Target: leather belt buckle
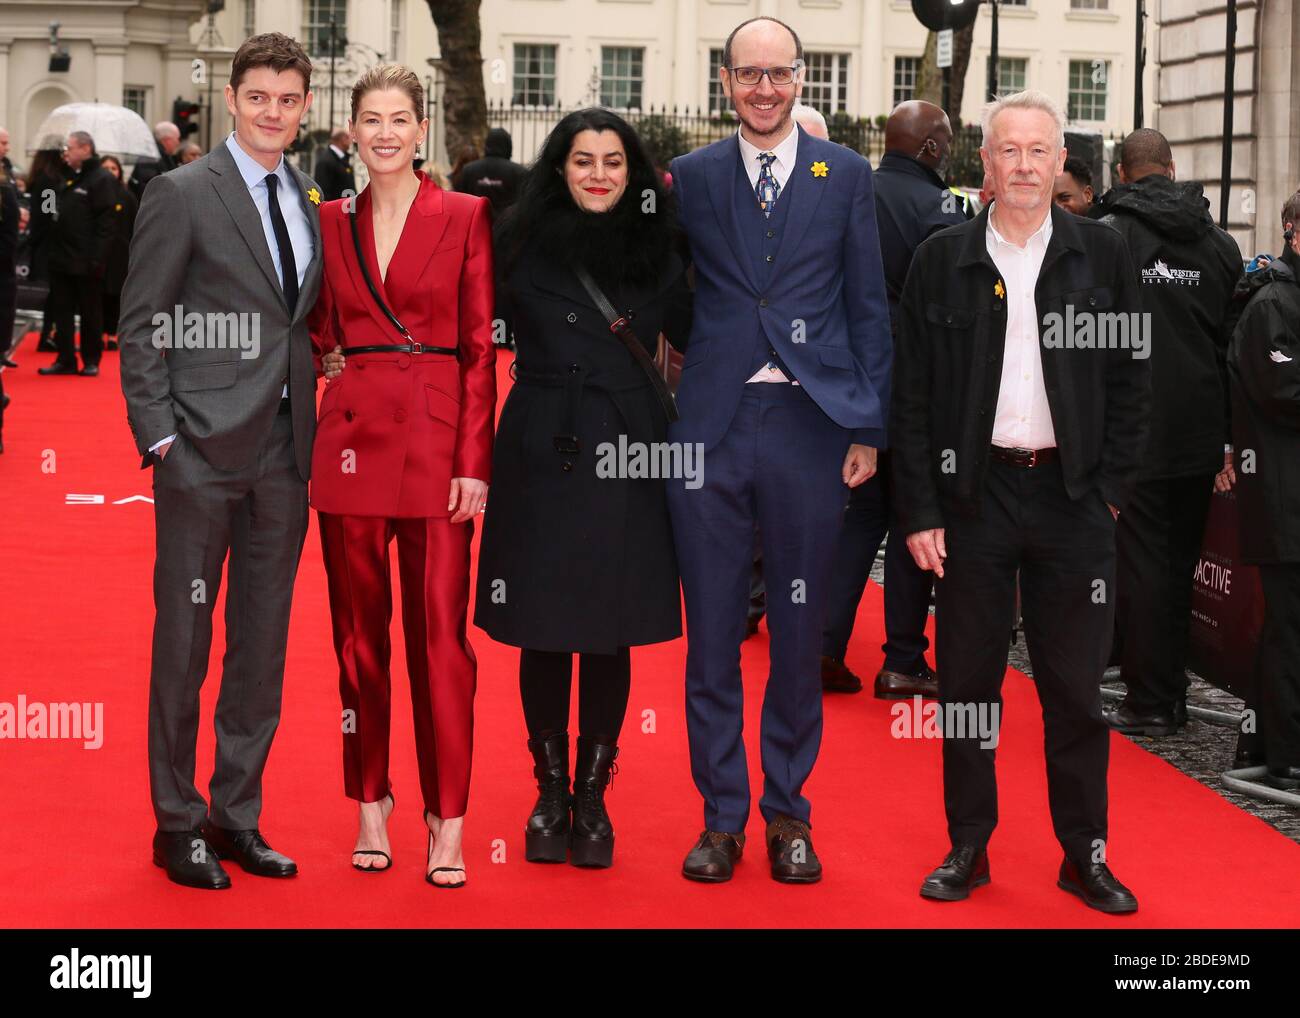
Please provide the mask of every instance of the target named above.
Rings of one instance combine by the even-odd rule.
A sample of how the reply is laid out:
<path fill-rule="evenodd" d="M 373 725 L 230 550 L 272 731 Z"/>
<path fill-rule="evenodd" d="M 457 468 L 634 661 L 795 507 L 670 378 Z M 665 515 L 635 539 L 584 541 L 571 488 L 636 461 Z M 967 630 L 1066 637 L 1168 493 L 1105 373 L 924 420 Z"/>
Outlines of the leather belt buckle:
<path fill-rule="evenodd" d="M 412 342 L 410 345 L 410 353 L 415 354 L 421 354 L 424 352 L 424 348 L 422 344 L 418 342 Z"/>
<path fill-rule="evenodd" d="M 555 435 L 553 441 L 556 452 L 563 455 L 576 455 L 580 454 L 580 445 L 578 436 L 574 435 Z"/>

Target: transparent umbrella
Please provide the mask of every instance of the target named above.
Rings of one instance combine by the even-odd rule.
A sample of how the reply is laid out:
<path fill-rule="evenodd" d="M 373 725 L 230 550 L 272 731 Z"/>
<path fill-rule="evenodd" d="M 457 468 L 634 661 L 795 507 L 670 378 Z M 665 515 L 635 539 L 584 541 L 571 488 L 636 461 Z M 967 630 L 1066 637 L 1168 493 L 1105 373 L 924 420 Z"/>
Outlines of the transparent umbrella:
<path fill-rule="evenodd" d="M 54 109 L 41 124 L 36 133 L 34 149 L 57 149 L 62 147 L 69 133 L 75 131 L 84 131 L 92 136 L 97 152 L 102 155 L 113 155 L 126 162 L 134 162 L 142 158 L 157 158 L 160 154 L 150 128 L 138 114 L 124 107 L 103 103 L 78 102 L 63 105 Z"/>

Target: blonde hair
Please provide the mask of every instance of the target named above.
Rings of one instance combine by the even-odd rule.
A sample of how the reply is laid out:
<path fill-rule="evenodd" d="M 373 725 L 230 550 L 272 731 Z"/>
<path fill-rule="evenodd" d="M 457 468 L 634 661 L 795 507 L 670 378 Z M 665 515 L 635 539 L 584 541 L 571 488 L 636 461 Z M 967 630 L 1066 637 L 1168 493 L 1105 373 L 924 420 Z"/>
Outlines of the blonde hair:
<path fill-rule="evenodd" d="M 1049 114 L 1057 124 L 1059 132 L 1059 147 L 1064 148 L 1066 119 L 1061 109 L 1048 94 L 1036 90 L 1026 90 L 1000 97 L 984 105 L 982 113 L 982 144 L 987 148 L 992 131 L 992 123 L 996 115 L 1007 109 L 1035 109 Z"/>
<path fill-rule="evenodd" d="M 424 88 L 417 75 L 410 69 L 402 65 L 390 64 L 375 67 L 365 71 L 358 79 L 351 90 L 351 118 L 355 122 L 361 101 L 368 92 L 397 89 L 405 93 L 412 103 L 414 112 L 418 120 L 424 120 L 426 115 L 425 107 Z"/>

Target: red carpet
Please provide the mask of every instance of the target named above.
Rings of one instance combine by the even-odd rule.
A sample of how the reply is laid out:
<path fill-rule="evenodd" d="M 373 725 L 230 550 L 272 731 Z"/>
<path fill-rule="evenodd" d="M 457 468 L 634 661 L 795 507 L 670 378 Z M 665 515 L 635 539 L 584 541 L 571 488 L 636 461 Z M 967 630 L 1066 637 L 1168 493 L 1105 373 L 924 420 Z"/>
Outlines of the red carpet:
<path fill-rule="evenodd" d="M 29 336 L 3 381 L 14 399 L 6 418 L 0 478 L 6 509 L 0 533 L 1 702 L 103 702 L 105 739 L 96 751 L 72 741 L 0 739 L 0 915 L 5 926 L 484 926 L 768 926 L 971 927 L 1294 926 L 1300 917 L 1300 847 L 1121 736 L 1112 737 L 1110 862 L 1142 902 L 1136 916 L 1104 918 L 1054 886 L 1059 854 L 1048 818 L 1039 708 L 1029 679 L 1009 675 L 999 763 L 1001 822 L 990 848 L 992 883 L 964 903 L 934 904 L 916 894 L 920 881 L 946 850 L 938 742 L 892 739 L 890 705 L 865 695 L 828 697 L 821 757 L 810 784 L 816 845 L 828 875 L 817 887 L 778 886 L 766 873 L 756 735 L 767 651 L 766 629 L 743 648 L 754 803 L 745 858 L 730 885 L 700 886 L 681 879 L 678 867 L 702 825 L 701 803 L 689 776 L 682 685 L 685 642 L 634 651 L 632 701 L 610 805 L 618 836 L 615 867 L 605 872 L 524 863 L 522 829 L 534 796 L 517 687 L 517 652 L 472 631 L 480 665 L 474 774 L 465 842 L 469 884 L 460 894 L 437 893 L 423 882 L 424 845 L 400 628 L 394 628 L 393 873 L 371 877 L 350 869 L 356 807 L 342 795 L 338 699 L 324 578 L 314 517 L 296 587 L 282 721 L 267 769 L 263 829 L 273 845 L 297 858 L 302 876 L 289 882 L 260 879 L 232 868 L 233 889 L 218 894 L 177 887 L 150 863 L 151 814 L 146 771 L 146 715 L 151 632 L 152 506 L 142 501 L 115 502 L 152 491 L 132 447 L 112 352 L 100 378 L 37 378 L 34 369 L 53 358 L 36 354 Z M 848 664 L 869 678 L 880 665 L 881 590 L 872 585 L 863 604 Z M 205 789 L 212 756 L 211 720 L 224 644 L 217 604 L 217 629 L 200 738 L 200 788 Z M 103 496 L 102 504 L 69 504 L 71 495 Z"/>

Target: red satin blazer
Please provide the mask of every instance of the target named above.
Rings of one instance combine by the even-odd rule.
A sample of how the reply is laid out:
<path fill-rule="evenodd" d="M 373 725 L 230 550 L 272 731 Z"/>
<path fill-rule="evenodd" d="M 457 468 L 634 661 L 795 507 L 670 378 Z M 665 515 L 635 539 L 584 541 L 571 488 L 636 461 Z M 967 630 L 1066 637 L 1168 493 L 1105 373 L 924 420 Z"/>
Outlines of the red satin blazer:
<path fill-rule="evenodd" d="M 446 517 L 450 482 L 454 476 L 489 481 L 496 388 L 492 327 L 494 295 L 489 203 L 483 198 L 443 191 L 422 172 L 420 187 L 383 280 L 377 265 L 369 188 L 357 196 L 357 224 L 370 275 L 386 304 L 417 343 L 460 349 L 459 359 L 439 354 L 376 353 L 349 355 L 342 375 L 326 385 L 321 400 L 312 461 L 311 504 L 322 512 L 387 517 Z M 407 342 L 374 301 L 359 268 L 346 210 L 346 198 L 323 204 L 319 213 L 325 266 L 319 298 L 308 320 L 319 375 L 321 356 L 336 347 L 400 344 Z"/>

